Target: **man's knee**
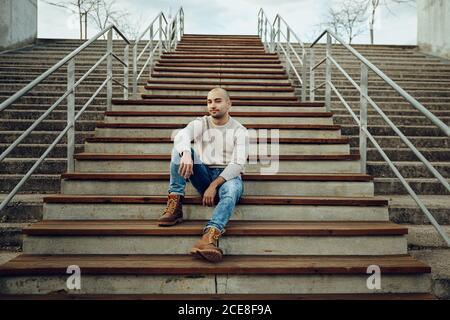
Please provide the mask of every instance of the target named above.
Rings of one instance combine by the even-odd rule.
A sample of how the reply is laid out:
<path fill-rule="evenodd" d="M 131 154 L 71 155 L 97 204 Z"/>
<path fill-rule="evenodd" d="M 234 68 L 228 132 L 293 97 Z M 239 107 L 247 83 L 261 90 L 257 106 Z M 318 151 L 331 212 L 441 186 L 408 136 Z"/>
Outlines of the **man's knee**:
<path fill-rule="evenodd" d="M 238 200 L 241 195 L 243 186 L 242 184 L 242 180 L 238 178 L 234 178 L 225 182 L 221 187 L 219 191 L 220 198 L 226 198 L 228 197 L 236 201 Z"/>

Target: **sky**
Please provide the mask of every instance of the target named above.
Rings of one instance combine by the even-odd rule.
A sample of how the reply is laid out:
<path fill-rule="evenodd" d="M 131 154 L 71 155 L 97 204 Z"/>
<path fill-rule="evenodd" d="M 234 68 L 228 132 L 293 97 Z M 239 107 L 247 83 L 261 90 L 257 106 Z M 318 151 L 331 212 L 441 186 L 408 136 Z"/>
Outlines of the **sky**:
<path fill-rule="evenodd" d="M 142 30 L 162 10 L 167 16 L 171 11 L 172 15 L 182 5 L 185 13 L 185 33 L 214 34 L 257 34 L 257 14 L 260 8 L 264 9 L 268 17 L 272 22 L 277 12 L 286 20 L 297 35 L 305 42 L 310 42 L 319 34 L 322 28 L 320 24 L 324 22 L 326 12 L 337 0 L 116 0 L 117 8 L 127 12 L 136 25 L 142 25 Z M 381 6 L 376 17 L 375 30 L 375 44 L 410 44 L 415 45 L 417 41 L 417 19 L 416 8 L 410 4 L 392 4 L 387 8 Z M 49 5 L 42 0 L 38 0 L 38 38 L 78 38 L 79 32 L 77 18 L 67 10 Z M 369 34 L 367 25 L 367 31 L 354 39 L 353 43 L 369 43 Z M 89 38 L 98 31 L 93 24 L 88 31 Z"/>

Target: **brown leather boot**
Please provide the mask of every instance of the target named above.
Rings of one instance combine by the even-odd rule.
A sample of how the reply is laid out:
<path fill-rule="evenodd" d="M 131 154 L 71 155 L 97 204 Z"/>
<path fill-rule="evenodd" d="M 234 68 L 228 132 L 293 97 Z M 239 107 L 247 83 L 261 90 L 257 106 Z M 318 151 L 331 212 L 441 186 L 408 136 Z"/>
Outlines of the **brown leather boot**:
<path fill-rule="evenodd" d="M 182 202 L 184 197 L 181 195 L 173 194 L 169 194 L 168 197 L 167 206 L 161 216 L 158 220 L 158 226 L 172 226 L 183 221 Z"/>
<path fill-rule="evenodd" d="M 203 235 L 201 239 L 197 242 L 191 250 L 190 254 L 195 256 L 206 260 L 210 262 L 218 262 L 222 260 L 223 252 L 218 246 L 218 242 L 219 238 L 222 234 L 220 230 L 214 227 L 209 227 Z"/>

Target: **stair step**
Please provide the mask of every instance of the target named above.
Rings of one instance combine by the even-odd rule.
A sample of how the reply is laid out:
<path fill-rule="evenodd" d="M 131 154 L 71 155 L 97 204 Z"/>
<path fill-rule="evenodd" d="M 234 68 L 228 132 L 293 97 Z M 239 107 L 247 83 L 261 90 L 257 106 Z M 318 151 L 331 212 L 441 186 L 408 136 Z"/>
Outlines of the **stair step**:
<path fill-rule="evenodd" d="M 75 160 L 88 160 L 92 161 L 95 160 L 99 161 L 108 160 L 171 160 L 171 154 L 124 154 L 92 153 L 80 153 L 75 155 Z M 279 158 L 280 161 L 344 161 L 359 160 L 360 156 L 356 154 L 349 155 L 280 155 Z M 265 160 L 270 159 L 269 157 L 257 156 L 258 160 Z"/>
<path fill-rule="evenodd" d="M 229 60 L 221 58 L 215 59 L 208 59 L 208 62 L 207 64 L 204 59 L 198 58 L 185 59 L 179 58 L 172 58 L 168 57 L 166 58 L 159 59 L 159 64 L 174 64 L 185 65 L 194 64 L 209 65 L 208 63 L 216 64 L 234 64 L 257 65 L 264 65 L 262 66 L 271 65 L 281 65 L 279 61 L 275 60 L 263 59 L 241 59 L 243 60 L 233 59 Z"/>
<path fill-rule="evenodd" d="M 317 139 L 313 138 L 281 138 L 277 139 L 267 138 L 249 138 L 250 143 L 264 143 L 271 144 L 273 139 L 281 144 L 348 144 L 349 141 L 348 138 L 322 139 L 320 138 Z M 90 137 L 86 138 L 86 142 L 93 143 L 101 142 L 102 143 L 172 143 L 173 139 L 166 137 L 158 137 L 140 138 L 118 137 Z"/>
<path fill-rule="evenodd" d="M 194 68 L 172 67 L 158 67 L 156 66 L 152 69 L 156 72 L 162 73 L 166 72 L 187 73 L 206 74 L 210 74 L 219 73 L 220 75 L 224 74 L 228 74 L 257 75 L 280 75 L 285 76 L 285 70 L 274 70 L 270 69 L 266 70 L 259 70 L 239 68 L 231 69 L 226 69 L 222 68 L 218 69 L 208 68 L 203 69 L 199 68 Z"/>
<path fill-rule="evenodd" d="M 389 221 L 388 213 L 387 200 L 380 198 L 367 197 L 355 198 L 318 197 L 262 196 L 250 196 L 244 195 L 240 200 L 230 220 L 283 221 Z M 100 219 L 131 220 L 135 219 L 144 220 L 158 219 L 166 206 L 168 196 L 102 196 L 58 195 L 43 198 L 45 204 L 44 217 L 49 220 L 96 220 Z M 208 220 L 214 208 L 203 206 L 201 197 L 195 196 L 185 196 L 183 203 L 183 210 L 185 219 L 200 220 Z"/>
<path fill-rule="evenodd" d="M 172 137 L 175 130 L 184 128 L 187 123 L 163 123 L 154 121 L 153 123 L 142 123 L 130 122 L 126 123 L 112 122 L 96 122 L 96 137 L 141 137 L 141 138 L 154 136 L 159 137 Z M 313 138 L 330 139 L 341 138 L 340 131 L 340 127 L 336 125 L 316 124 L 289 124 L 255 123 L 253 124 L 246 124 L 246 128 L 249 129 L 249 137 L 256 137 L 259 133 L 255 130 L 273 130 L 277 129 L 280 138 Z M 268 131 L 268 135 L 270 135 L 271 131 Z"/>
<path fill-rule="evenodd" d="M 242 60 L 262 60 L 280 62 L 279 58 L 276 54 L 272 54 L 252 55 L 226 54 L 218 53 L 220 54 L 192 53 L 180 53 L 174 52 L 176 53 L 164 54 L 160 58 L 167 59 L 202 59 L 203 61 L 208 60 L 217 60 L 219 59 L 223 61 Z"/>
<path fill-rule="evenodd" d="M 277 166 L 279 172 L 316 173 L 324 172 L 333 173 L 361 173 L 361 167 L 358 155 L 307 155 L 301 156 L 291 155 L 281 156 L 277 158 L 272 158 L 269 156 L 257 156 L 250 157 L 245 167 L 247 173 L 256 173 L 270 166 Z M 159 154 L 155 155 L 139 154 L 95 154 L 83 154 L 75 156 L 76 161 L 74 169 L 78 172 L 159 172 L 169 168 L 171 156 L 170 154 L 163 155 Z"/>
<path fill-rule="evenodd" d="M 226 256 L 220 264 L 207 263 L 185 255 L 168 256 L 164 255 L 109 255 L 105 256 L 89 255 L 71 255 L 51 256 L 21 255 L 0 268 L 0 283 L 4 289 L 4 294 L 46 294 L 57 291 L 67 290 L 67 266 L 78 265 L 83 273 L 83 287 L 77 294 L 243 294 L 281 294 L 287 292 L 291 294 L 371 294 L 375 292 L 367 288 L 367 270 L 370 265 L 379 265 L 383 276 L 383 286 L 376 294 L 429 293 L 429 278 L 430 268 L 422 263 L 408 256 L 342 257 L 296 257 Z"/>
<path fill-rule="evenodd" d="M 275 105 L 257 106 L 254 105 L 240 106 L 233 105 L 232 110 L 236 112 L 245 112 L 249 111 L 254 112 L 270 112 L 274 111 L 283 112 L 324 112 L 325 110 L 324 106 L 313 105 L 307 106 L 279 106 Z M 143 104 L 139 105 L 139 104 L 132 105 L 122 104 L 112 105 L 112 111 L 166 111 L 168 107 L 164 104 L 160 105 L 154 104 L 152 103 L 147 105 Z M 199 103 L 191 105 L 188 106 L 180 104 L 171 104 L 170 106 L 171 110 L 176 111 L 176 110 L 183 111 L 189 110 L 194 111 L 200 111 L 202 112 L 206 110 L 206 106 Z"/>
<path fill-rule="evenodd" d="M 276 152 L 281 155 L 286 154 L 350 154 L 350 149 L 347 138 L 280 138 L 273 140 L 272 138 L 264 139 L 250 138 L 249 153 L 252 157 L 259 152 L 257 146 L 270 147 L 270 151 L 263 151 L 269 153 Z M 86 138 L 85 151 L 92 153 L 139 153 L 143 154 L 166 153 L 170 153 L 173 149 L 173 141 L 171 137 L 94 137 L 92 138 Z"/>
<path fill-rule="evenodd" d="M 201 106 L 204 108 L 206 108 L 205 96 L 201 99 L 179 98 L 167 97 L 166 95 L 166 99 L 126 99 L 128 100 L 120 99 L 113 99 L 112 102 L 115 105 L 182 105 Z M 243 97 L 237 97 L 237 101 L 233 98 L 233 106 L 269 106 L 273 107 L 280 106 L 305 107 L 315 107 L 320 108 L 324 106 L 323 103 L 303 103 L 295 101 L 263 101 L 256 99 L 256 101 L 249 100 L 243 101 L 238 101 Z"/>
<path fill-rule="evenodd" d="M 226 231 L 220 240 L 220 246 L 226 254 L 233 255 L 383 255 L 407 254 L 405 236 L 409 230 L 387 221 L 343 221 L 253 221 L 232 220 L 227 224 Z M 24 227 L 22 231 L 25 236 L 23 247 L 24 253 L 47 254 L 181 254 L 188 252 L 201 235 L 207 220 L 189 220 L 169 228 L 159 227 L 156 220 L 47 220 Z M 54 237 L 59 237 L 56 244 Z"/>
<path fill-rule="evenodd" d="M 271 92 L 294 92 L 294 87 L 267 87 L 269 86 L 261 87 L 243 87 L 245 86 L 237 87 L 230 87 L 222 85 L 220 86 L 225 89 L 230 92 L 229 93 L 231 96 L 237 92 L 266 92 L 264 93 Z M 206 91 L 208 92 L 211 88 L 207 86 L 200 87 L 198 86 L 177 86 L 173 85 L 169 86 L 153 85 L 146 85 L 144 88 L 147 90 L 157 90 L 180 91 Z"/>
<path fill-rule="evenodd" d="M 223 81 L 219 80 L 215 81 L 211 80 L 202 80 L 198 79 L 197 81 L 185 80 L 171 80 L 153 79 L 147 80 L 147 84 L 164 85 L 202 85 L 214 87 L 215 86 L 232 86 L 247 87 L 251 86 L 270 87 L 292 87 L 291 82 L 278 82 L 262 81 L 258 82 L 238 81 Z"/>
<path fill-rule="evenodd" d="M 333 125 L 333 114 L 329 112 L 289 112 L 285 113 L 279 112 L 230 112 L 230 115 L 236 120 L 245 126 L 248 124 L 266 123 L 265 124 L 273 123 L 277 124 L 281 121 L 287 124 L 310 124 Z M 106 116 L 105 121 L 110 123 L 114 122 L 125 123 L 157 123 L 161 122 L 170 123 L 184 123 L 186 124 L 195 119 L 194 117 L 201 117 L 209 115 L 207 112 L 189 111 L 111 111 L 105 113 Z"/>
<path fill-rule="evenodd" d="M 208 115 L 208 112 L 184 111 L 142 111 L 106 111 L 105 114 L 107 116 L 137 117 L 142 116 L 190 116 L 194 117 L 195 116 L 199 117 L 203 116 Z M 230 111 L 230 115 L 234 117 L 300 117 L 331 117 L 333 114 L 330 112 L 268 112 L 240 112 Z"/>
<path fill-rule="evenodd" d="M 179 300 L 206 301 L 210 300 L 215 301 L 223 301 L 232 300 L 237 301 L 241 300 L 246 301 L 268 300 L 272 301 L 276 300 L 291 301 L 337 300 L 341 301 L 348 300 L 352 301 L 359 300 L 363 301 L 368 300 L 437 300 L 437 297 L 431 294 L 398 293 L 396 294 L 389 293 L 383 294 L 376 293 L 374 294 L 305 294 L 301 295 L 295 294 L 142 294 L 105 294 L 101 295 L 97 294 L 51 294 L 21 295 L 0 295 L 0 300 L 110 300 L 118 300 L 122 301 L 127 300 L 139 300 L 154 301 L 169 300 L 173 301 Z"/>
<path fill-rule="evenodd" d="M 242 175 L 245 195 L 254 195 L 319 196 L 342 196 L 369 197 L 374 195 L 373 177 L 362 174 L 298 174 L 292 173 L 264 174 L 249 174 Z M 62 194 L 117 195 L 162 195 L 167 193 L 169 178 L 169 173 L 158 173 L 79 173 L 63 174 L 61 183 L 62 187 Z M 186 195 L 197 195 L 198 193 L 190 183 L 186 185 Z"/>
<path fill-rule="evenodd" d="M 384 206 L 388 205 L 388 201 L 381 198 L 370 197 L 366 198 L 356 197 L 313 197 L 291 196 L 244 196 L 239 199 L 239 205 L 266 205 L 270 204 L 285 205 L 309 205 L 324 206 L 328 205 L 333 206 Z M 51 196 L 45 196 L 42 200 L 46 203 L 122 203 L 133 204 L 137 203 L 148 204 L 166 204 L 167 200 L 167 196 L 147 196 L 143 197 L 133 196 L 88 196 L 66 195 L 55 195 Z M 191 204 L 201 204 L 203 200 L 199 197 L 191 196 L 185 196 L 182 203 Z"/>
<path fill-rule="evenodd" d="M 178 79 L 187 78 L 192 78 L 199 79 L 197 78 L 206 79 L 218 79 L 241 80 L 239 81 L 246 80 L 266 80 L 270 81 L 277 80 L 288 80 L 287 75 L 266 74 L 262 75 L 254 74 L 227 74 L 217 73 L 200 74 L 195 72 L 191 73 L 167 72 L 153 72 L 151 76 L 153 78 L 174 78 Z"/>
<path fill-rule="evenodd" d="M 279 173 L 277 174 L 268 175 L 250 174 L 243 174 L 242 176 L 243 180 L 250 181 L 352 181 L 365 182 L 372 181 L 374 177 L 364 174 L 311 174 Z M 145 173 L 134 173 L 132 174 L 124 173 L 65 173 L 61 175 L 61 179 L 72 180 L 104 180 L 108 181 L 113 180 L 125 181 L 156 180 L 168 180 L 171 174 L 167 173 L 153 173 L 149 174 Z"/>
<path fill-rule="evenodd" d="M 273 102 L 287 101 L 300 103 L 299 98 L 294 96 L 290 97 L 284 96 L 276 96 L 278 97 L 270 96 L 240 96 L 233 99 L 233 105 L 235 102 L 250 101 L 275 101 Z M 165 99 L 169 100 L 176 99 L 183 99 L 196 100 L 201 103 L 205 103 L 206 97 L 203 95 L 175 95 L 168 97 L 165 95 L 149 95 L 143 94 L 141 98 L 151 100 L 157 99 L 155 100 Z"/>
<path fill-rule="evenodd" d="M 207 263 L 186 255 L 101 255 L 97 256 L 87 255 L 63 255 L 59 256 L 33 255 L 22 254 L 0 267 L 1 276 L 10 275 L 30 275 L 35 274 L 66 275 L 67 265 L 78 265 L 85 274 L 121 274 L 140 275 L 145 274 L 154 275 L 159 274 L 168 275 L 227 274 L 231 275 L 250 274 L 256 275 L 261 274 L 281 275 L 286 274 L 366 274 L 367 268 L 371 265 L 378 265 L 383 274 L 406 274 L 431 273 L 430 267 L 407 255 L 366 257 L 362 256 L 353 257 L 307 256 L 233 256 L 229 255 L 224 257 L 223 261 L 219 264 Z"/>
<path fill-rule="evenodd" d="M 404 235 L 408 233 L 408 229 L 390 222 L 315 222 L 309 221 L 301 222 L 285 221 L 231 221 L 227 224 L 226 231 L 223 237 L 237 236 L 357 236 Z M 35 236 L 43 235 L 52 236 L 70 235 L 87 236 L 109 236 L 132 235 L 164 236 L 171 235 L 185 236 L 202 235 L 202 230 L 206 221 L 186 221 L 170 228 L 158 227 L 157 221 L 121 220 L 80 221 L 64 220 L 45 220 L 23 228 L 23 234 Z"/>
<path fill-rule="evenodd" d="M 339 125 L 332 125 L 310 124 L 247 124 L 246 127 L 248 129 L 269 129 L 292 130 L 331 130 L 329 131 L 338 130 L 341 128 Z M 157 128 L 176 129 L 183 128 L 187 125 L 183 123 L 122 123 L 96 122 L 97 128 L 128 128 L 126 129 L 137 128 L 143 129 L 146 128 Z M 135 112 L 141 112 L 140 110 Z"/>

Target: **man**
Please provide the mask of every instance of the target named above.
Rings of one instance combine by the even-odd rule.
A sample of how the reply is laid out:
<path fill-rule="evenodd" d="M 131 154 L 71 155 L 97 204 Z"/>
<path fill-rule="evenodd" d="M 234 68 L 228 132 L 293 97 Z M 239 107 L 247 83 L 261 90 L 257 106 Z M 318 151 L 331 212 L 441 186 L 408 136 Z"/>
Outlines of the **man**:
<path fill-rule="evenodd" d="M 158 221 L 159 226 L 172 226 L 183 221 L 182 203 L 185 193 L 186 182 L 188 179 L 202 196 L 202 205 L 213 207 L 217 195 L 219 197 L 219 201 L 213 212 L 212 218 L 203 229 L 203 236 L 194 246 L 189 253 L 193 255 L 211 262 L 221 262 L 223 252 L 218 246 L 219 237 L 225 232 L 225 227 L 233 211 L 243 192 L 243 183 L 241 178 L 248 155 L 248 130 L 228 114 L 232 104 L 227 91 L 221 88 L 214 88 L 207 94 L 207 108 L 210 116 L 200 117 L 192 121 L 175 136 L 170 166 L 170 182 L 168 193 L 167 207 Z M 194 140 L 195 150 L 191 146 L 191 140 Z"/>

